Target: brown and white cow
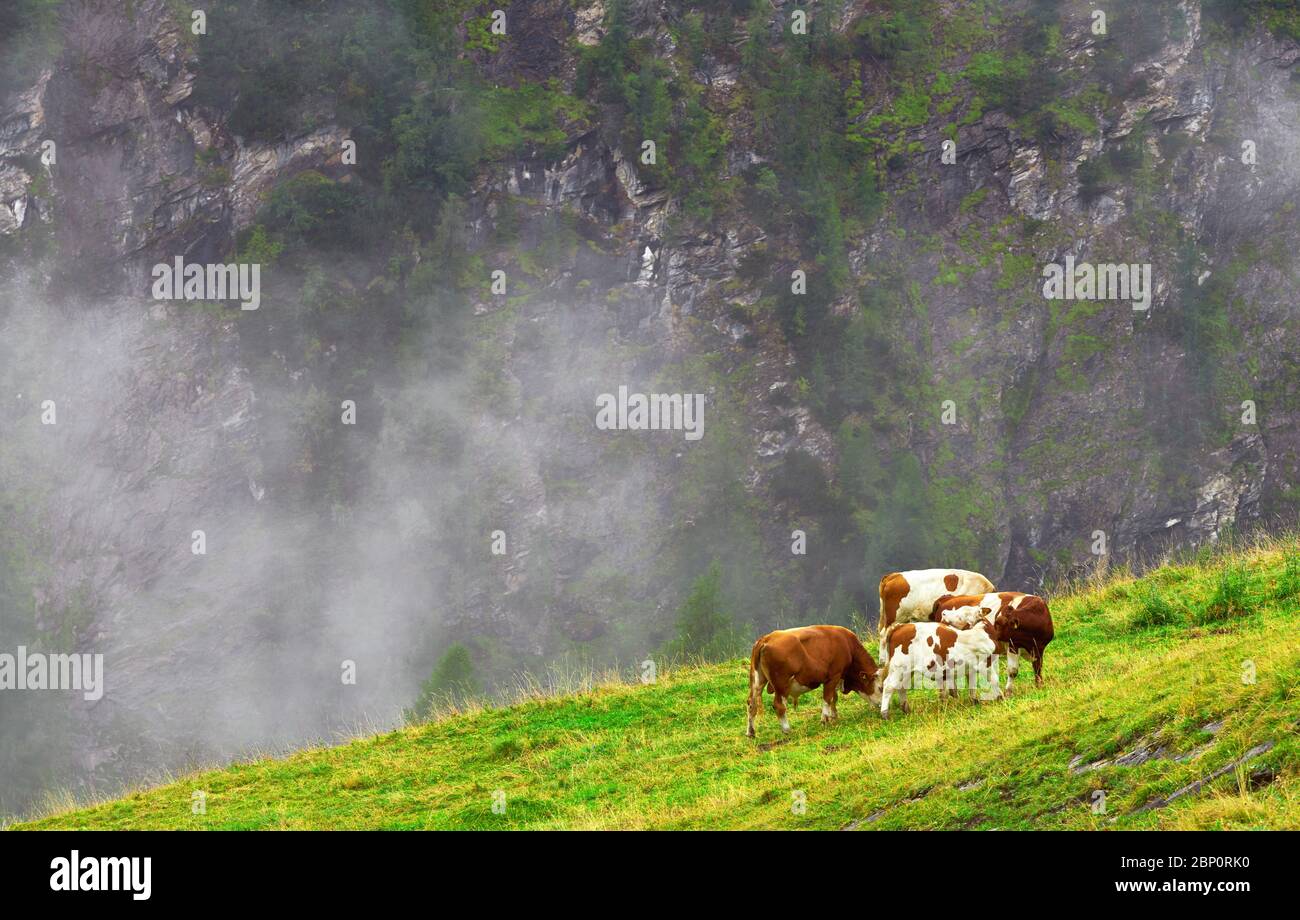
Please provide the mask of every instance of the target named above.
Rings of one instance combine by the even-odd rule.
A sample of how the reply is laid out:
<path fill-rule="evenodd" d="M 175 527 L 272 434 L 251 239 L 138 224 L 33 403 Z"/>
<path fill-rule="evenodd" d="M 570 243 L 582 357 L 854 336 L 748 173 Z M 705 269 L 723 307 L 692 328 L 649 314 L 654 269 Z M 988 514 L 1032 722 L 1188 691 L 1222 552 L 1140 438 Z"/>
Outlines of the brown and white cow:
<path fill-rule="evenodd" d="M 822 722 L 837 718 L 837 693 L 842 686 L 844 692 L 857 692 L 878 703 L 880 694 L 876 663 L 853 632 L 841 626 L 815 625 L 771 632 L 758 639 L 752 649 L 749 675 L 748 736 L 755 737 L 755 725 L 765 688 L 774 695 L 773 704 L 784 733 L 790 730 L 786 712 L 786 699 L 796 704 L 799 696 L 820 686 L 823 690 Z"/>
<path fill-rule="evenodd" d="M 969 570 L 939 568 L 890 573 L 882 578 L 879 585 L 880 615 L 878 626 L 881 660 L 886 660 L 884 637 L 888 629 L 896 622 L 924 622 L 930 619 L 934 602 L 943 595 L 983 594 L 994 591 L 994 585 L 981 574 Z"/>
<path fill-rule="evenodd" d="M 905 713 L 910 711 L 907 699 L 907 689 L 939 689 L 941 698 L 946 689 L 956 694 L 957 677 L 963 675 L 972 699 L 976 699 L 978 689 L 982 688 L 991 700 L 1002 696 L 996 671 L 996 646 L 1006 635 L 987 621 L 971 629 L 957 629 L 941 623 L 922 622 L 918 623 L 897 623 L 888 629 L 883 640 L 887 650 L 883 665 L 884 675 L 881 700 L 881 717 L 888 720 L 890 700 L 894 693 L 898 693 L 900 706 Z"/>
<path fill-rule="evenodd" d="M 1044 651 L 1055 635 L 1050 611 L 1042 597 L 1018 592 L 988 592 L 990 593 L 945 596 L 937 599 L 932 606 L 931 621 L 944 623 L 960 629 L 970 628 L 982 620 L 1000 623 L 1006 620 L 1006 639 L 998 644 L 997 654 L 1007 654 L 1007 680 L 1006 691 L 1010 692 L 1019 668 L 1019 656 L 1024 654 L 1030 657 L 1034 669 L 1036 686 L 1042 686 L 1042 667 Z"/>

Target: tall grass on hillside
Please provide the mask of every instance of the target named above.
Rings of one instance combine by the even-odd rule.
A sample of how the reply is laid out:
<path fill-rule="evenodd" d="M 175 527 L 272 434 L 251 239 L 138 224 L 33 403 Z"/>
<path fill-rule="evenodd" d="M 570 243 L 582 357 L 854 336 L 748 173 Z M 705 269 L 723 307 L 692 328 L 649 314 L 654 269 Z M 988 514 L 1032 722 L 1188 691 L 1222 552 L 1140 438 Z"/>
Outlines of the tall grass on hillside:
<path fill-rule="evenodd" d="M 1231 564 L 1224 567 L 1219 573 L 1213 593 L 1206 603 L 1194 611 L 1192 621 L 1195 625 L 1208 625 L 1222 622 L 1250 614 L 1251 600 L 1248 574 L 1241 565 Z"/>
<path fill-rule="evenodd" d="M 1300 553 L 1289 553 L 1286 558 L 1283 569 L 1278 578 L 1273 590 L 1272 597 L 1276 600 L 1284 600 L 1296 598 L 1300 598 Z"/>
<path fill-rule="evenodd" d="M 1046 655 L 1042 688 L 1026 682 L 1000 703 L 939 700 L 934 691 L 916 691 L 910 714 L 885 722 L 874 707 L 854 696 L 841 700 L 839 721 L 822 725 L 816 704 L 792 713 L 787 735 L 765 705 L 756 740 L 745 737 L 746 660 L 658 668 L 654 681 L 577 669 L 544 684 L 520 684 L 518 702 L 437 714 L 433 720 L 337 745 L 245 761 L 69 811 L 69 798 L 52 799 L 44 817 L 18 827 L 240 829 L 285 828 L 598 828 L 1053 829 L 1300 828 L 1300 538 L 1274 540 L 1253 538 L 1141 574 L 1115 570 L 1085 589 L 1049 596 L 1057 634 Z M 207 792 L 207 813 L 192 814 L 192 793 Z M 1105 811 L 1096 811 L 1097 791 L 1105 792 Z M 791 811 L 793 792 L 807 808 Z M 492 809 L 497 792 L 506 808 Z"/>
<path fill-rule="evenodd" d="M 1159 585 L 1151 580 L 1137 582 L 1128 593 L 1135 603 L 1128 622 L 1133 630 L 1139 630 L 1172 625 L 1183 620 L 1185 613 L 1181 606 L 1169 597 Z"/>

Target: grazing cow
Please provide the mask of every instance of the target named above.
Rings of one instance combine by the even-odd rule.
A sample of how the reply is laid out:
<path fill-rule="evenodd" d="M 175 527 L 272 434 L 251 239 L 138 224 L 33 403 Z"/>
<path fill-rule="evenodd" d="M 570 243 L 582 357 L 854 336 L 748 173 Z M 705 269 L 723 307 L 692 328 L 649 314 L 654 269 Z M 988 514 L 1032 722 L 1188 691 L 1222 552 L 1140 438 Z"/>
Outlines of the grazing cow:
<path fill-rule="evenodd" d="M 844 692 L 857 692 L 877 702 L 880 697 L 876 663 L 853 632 L 841 626 L 817 625 L 771 632 L 761 637 L 753 647 L 749 674 L 748 737 L 755 737 L 754 721 L 761 707 L 762 692 L 766 689 L 773 693 L 775 709 L 784 733 L 790 730 L 785 704 L 787 697 L 796 704 L 799 696 L 820 686 L 823 690 L 822 722 L 837 718 L 837 692 L 842 686 Z"/>
<path fill-rule="evenodd" d="M 962 629 L 968 629 L 983 619 L 1008 617 L 1007 639 L 999 644 L 997 653 L 1007 655 L 1007 680 L 1006 691 L 1010 692 L 1019 667 L 1019 657 L 1022 653 L 1029 656 L 1033 665 L 1036 685 L 1042 686 L 1042 665 L 1045 648 L 1055 635 L 1049 608 L 1041 597 L 1017 592 L 990 593 L 947 596 L 941 597 L 934 602 L 930 619 Z"/>
<path fill-rule="evenodd" d="M 883 640 L 887 648 L 881 703 L 881 717 L 888 719 L 891 696 L 897 691 L 902 711 L 909 712 L 907 689 L 919 676 L 920 686 L 938 688 L 942 697 L 944 689 L 955 691 L 957 675 L 964 674 L 971 698 L 975 700 L 981 676 L 995 700 L 1001 696 L 995 665 L 995 651 L 999 641 L 1004 641 L 1009 623 L 995 626 L 986 622 L 974 628 L 961 630 L 940 623 L 922 622 L 918 623 L 897 623 L 888 630 Z"/>
<path fill-rule="evenodd" d="M 882 578 L 879 586 L 880 614 L 878 626 L 881 660 L 886 660 L 884 638 L 887 630 L 896 622 L 923 622 L 929 620 L 934 602 L 942 595 L 982 594 L 994 591 L 994 585 L 980 573 L 959 569 L 928 569 L 890 573 Z"/>

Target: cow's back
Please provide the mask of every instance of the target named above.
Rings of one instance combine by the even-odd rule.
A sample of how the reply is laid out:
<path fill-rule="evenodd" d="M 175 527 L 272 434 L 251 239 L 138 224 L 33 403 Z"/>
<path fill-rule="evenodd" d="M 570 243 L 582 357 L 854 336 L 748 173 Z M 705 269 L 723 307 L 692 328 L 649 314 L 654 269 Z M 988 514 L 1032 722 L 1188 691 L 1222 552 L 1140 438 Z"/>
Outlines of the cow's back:
<path fill-rule="evenodd" d="M 995 650 L 995 641 L 982 629 L 958 629 L 946 624 L 927 621 L 923 622 L 896 624 L 886 635 L 886 661 L 889 672 L 895 675 L 895 680 L 911 672 L 919 672 L 933 676 L 947 669 L 987 666 Z"/>
<path fill-rule="evenodd" d="M 966 615 L 960 628 L 967 628 L 980 618 L 995 616 L 1006 604 L 1006 598 L 1009 592 L 997 593 L 990 592 L 982 594 L 943 595 L 934 602 L 931 608 L 930 621 L 954 624 L 954 615 Z"/>
<path fill-rule="evenodd" d="M 779 683 L 791 678 L 806 688 L 825 682 L 829 674 L 841 674 L 853 661 L 854 645 L 860 646 L 860 642 L 851 631 L 843 627 L 831 625 L 816 625 L 774 631 L 762 637 L 755 644 L 751 659 L 752 668 L 760 669 L 765 677 L 770 674 L 778 676 Z"/>
<path fill-rule="evenodd" d="M 880 620 L 877 629 L 882 636 L 887 628 L 895 622 L 921 622 L 930 620 L 935 601 L 945 595 L 983 595 L 994 591 L 994 586 L 984 575 L 968 570 L 937 568 L 891 573 L 882 578 L 880 585 Z"/>

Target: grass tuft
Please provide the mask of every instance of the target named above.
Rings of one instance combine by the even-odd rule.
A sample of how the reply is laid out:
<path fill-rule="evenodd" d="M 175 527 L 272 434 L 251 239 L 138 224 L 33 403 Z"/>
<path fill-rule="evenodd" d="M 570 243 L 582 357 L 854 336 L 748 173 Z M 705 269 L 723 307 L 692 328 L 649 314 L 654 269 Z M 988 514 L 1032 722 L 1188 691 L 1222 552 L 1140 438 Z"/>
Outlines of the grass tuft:
<path fill-rule="evenodd" d="M 1284 567 L 1279 575 L 1272 594 L 1273 599 L 1279 601 L 1297 598 L 1300 594 L 1300 554 L 1288 554 L 1285 559 Z"/>
<path fill-rule="evenodd" d="M 1127 593 L 1135 603 L 1128 622 L 1131 629 L 1137 631 L 1173 625 L 1183 620 L 1183 612 L 1175 602 L 1151 579 L 1136 583 Z"/>
<path fill-rule="evenodd" d="M 1248 615 L 1252 610 L 1249 585 L 1249 577 L 1244 567 L 1237 565 L 1227 565 L 1219 573 L 1213 594 L 1205 604 L 1197 608 L 1192 621 L 1197 625 L 1207 625 L 1220 623 Z"/>

